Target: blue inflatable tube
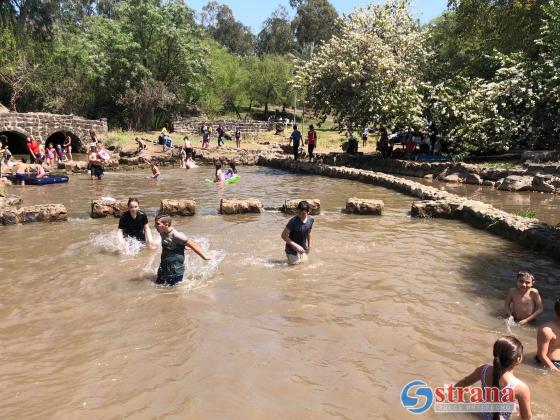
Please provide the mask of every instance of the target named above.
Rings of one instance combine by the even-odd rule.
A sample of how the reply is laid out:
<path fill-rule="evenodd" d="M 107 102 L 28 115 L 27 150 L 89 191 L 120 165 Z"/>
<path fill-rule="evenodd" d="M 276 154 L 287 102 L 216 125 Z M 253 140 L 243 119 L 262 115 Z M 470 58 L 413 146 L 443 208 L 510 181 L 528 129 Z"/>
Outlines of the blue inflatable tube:
<path fill-rule="evenodd" d="M 29 176 L 25 176 L 21 177 L 21 176 L 12 175 L 7 177 L 12 181 L 17 182 L 25 181 L 25 185 L 43 185 L 59 183 L 64 183 L 68 182 L 69 178 L 68 176 L 49 176 L 42 178 L 37 178 Z"/>

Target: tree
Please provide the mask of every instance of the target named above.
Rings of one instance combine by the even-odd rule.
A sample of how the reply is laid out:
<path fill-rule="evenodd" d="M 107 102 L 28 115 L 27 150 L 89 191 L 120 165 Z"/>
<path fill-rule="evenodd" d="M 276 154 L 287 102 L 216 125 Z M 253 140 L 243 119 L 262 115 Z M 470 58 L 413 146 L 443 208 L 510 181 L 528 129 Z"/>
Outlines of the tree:
<path fill-rule="evenodd" d="M 478 77 L 489 80 L 497 69 L 492 65 L 496 62 L 492 58 L 496 52 L 503 54 L 509 54 L 521 52 L 533 59 L 537 59 L 539 54 L 539 47 L 535 42 L 540 36 L 540 28 L 544 17 L 543 6 L 550 3 L 546 0 L 532 0 L 528 1 L 514 0 L 450 0 L 449 4 L 451 11 L 447 13 L 441 18 L 437 18 L 432 24 L 436 42 L 434 46 L 437 61 L 446 65 L 450 72 L 469 77 Z"/>
<path fill-rule="evenodd" d="M 202 10 L 201 23 L 207 30 L 212 37 L 231 52 L 242 56 L 254 53 L 256 40 L 249 27 L 236 20 L 231 9 L 227 5 L 219 3 L 215 1 L 210 1 Z"/>
<path fill-rule="evenodd" d="M 371 4 L 365 8 L 356 10 L 341 22 L 340 34 L 324 44 L 321 48 L 296 76 L 294 88 L 304 90 L 307 103 L 323 118 L 332 115 L 340 122 L 349 125 L 383 124 L 388 127 L 418 127 L 423 124 L 422 74 L 428 54 L 425 48 L 425 34 L 410 14 L 408 0 L 390 0 L 383 5 Z"/>
<path fill-rule="evenodd" d="M 249 75 L 249 83 L 250 91 L 249 95 L 257 101 L 264 105 L 265 109 L 265 115 L 268 115 L 269 109 L 269 104 L 287 104 L 291 95 L 291 89 L 288 82 L 292 76 L 293 68 L 291 63 L 283 57 L 278 55 L 265 55 L 259 60 L 252 62 L 253 67 Z"/>
<path fill-rule="evenodd" d="M 338 14 L 336 10 L 328 0 L 301 0 L 296 2 L 291 1 L 292 7 L 297 7 L 296 14 L 291 24 L 292 30 L 300 47 L 302 47 L 306 44 L 313 43 L 317 45 L 329 40 L 336 31 Z"/>
<path fill-rule="evenodd" d="M 270 54 L 285 54 L 294 51 L 296 47 L 296 44 L 292 33 L 287 11 L 283 6 L 279 6 L 263 24 L 262 30 L 259 33 L 257 39 L 257 52 L 259 55 Z"/>
<path fill-rule="evenodd" d="M 211 115 L 216 115 L 225 110 L 234 110 L 240 118 L 239 110 L 239 106 L 248 100 L 246 86 L 247 88 L 248 73 L 247 68 L 241 65 L 241 59 L 237 56 L 229 52 L 214 41 L 210 41 L 208 47 L 210 54 L 210 63 L 211 61 L 209 80 L 206 85 L 205 93 L 201 98 L 200 104 L 204 112 Z"/>

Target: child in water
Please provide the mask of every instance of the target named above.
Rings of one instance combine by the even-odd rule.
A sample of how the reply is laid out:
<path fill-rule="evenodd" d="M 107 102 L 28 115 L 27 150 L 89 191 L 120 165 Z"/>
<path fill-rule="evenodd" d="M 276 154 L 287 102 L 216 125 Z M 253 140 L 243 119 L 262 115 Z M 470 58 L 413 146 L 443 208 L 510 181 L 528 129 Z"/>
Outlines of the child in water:
<path fill-rule="evenodd" d="M 158 167 L 155 163 L 151 162 L 150 162 L 152 174 L 151 178 L 157 181 L 159 181 L 160 175 L 161 175 L 160 171 Z"/>
<path fill-rule="evenodd" d="M 164 214 L 159 214 L 155 219 L 155 228 L 161 236 L 162 252 L 160 265 L 158 269 L 156 283 L 158 284 L 172 286 L 183 280 L 185 260 L 185 249 L 190 248 L 204 260 L 211 260 L 204 253 L 198 244 L 190 239 L 188 239 L 184 233 L 178 231 L 172 227 L 172 220 L 171 216 Z"/>
<path fill-rule="evenodd" d="M 38 160 L 37 172 L 35 177 L 39 179 L 40 179 L 44 178 L 48 176 L 43 166 L 43 160 Z"/>
<path fill-rule="evenodd" d="M 49 144 L 46 150 L 46 157 L 47 163 L 51 166 L 55 164 L 56 152 L 55 148 L 54 148 L 52 143 L 49 143 Z"/>
<path fill-rule="evenodd" d="M 217 162 L 215 165 L 215 181 L 216 183 L 223 182 L 225 178 L 225 176 L 223 172 L 222 171 L 222 166 L 221 162 Z"/>
<path fill-rule="evenodd" d="M 65 159 L 65 154 L 64 150 L 60 144 L 57 144 L 56 149 L 57 159 L 58 157 L 58 162 L 63 162 Z"/>
<path fill-rule="evenodd" d="M 454 387 L 469 387 L 480 380 L 482 389 L 490 387 L 495 388 L 499 388 L 502 398 L 505 399 L 510 394 L 512 401 L 517 400 L 519 407 L 519 414 L 522 419 L 528 419 L 532 418 L 530 389 L 526 384 L 514 376 L 513 371 L 523 360 L 523 347 L 520 341 L 516 338 L 512 336 L 500 337 L 494 344 L 493 349 L 493 365 L 486 364 L 478 367 L 469 375 L 459 381 Z M 504 420 L 509 419 L 512 412 L 488 413 L 481 413 L 481 417 L 486 420 L 493 420 L 491 419 Z M 491 401 L 483 401 L 490 403 Z"/>
<path fill-rule="evenodd" d="M 185 169 L 191 169 L 197 167 L 197 166 L 193 158 L 192 159 L 192 154 L 188 153 L 187 155 L 185 167 L 187 168 Z"/>
<path fill-rule="evenodd" d="M 235 162 L 231 161 L 230 164 L 230 168 L 227 170 L 226 171 L 224 175 L 224 179 L 226 180 L 231 178 L 237 174 L 237 171 Z"/>
<path fill-rule="evenodd" d="M 507 316 L 509 321 L 513 321 L 523 325 L 534 320 L 543 313 L 543 305 L 541 297 L 537 289 L 533 288 L 534 282 L 534 277 L 530 272 L 523 271 L 518 273 L 516 287 L 510 289 L 505 300 L 505 307 Z"/>
<path fill-rule="evenodd" d="M 554 373 L 559 374 L 560 372 L 560 298 L 555 302 L 554 309 L 556 316 L 555 320 L 547 323 L 540 327 L 537 336 L 537 349 L 536 362 L 548 368 Z"/>

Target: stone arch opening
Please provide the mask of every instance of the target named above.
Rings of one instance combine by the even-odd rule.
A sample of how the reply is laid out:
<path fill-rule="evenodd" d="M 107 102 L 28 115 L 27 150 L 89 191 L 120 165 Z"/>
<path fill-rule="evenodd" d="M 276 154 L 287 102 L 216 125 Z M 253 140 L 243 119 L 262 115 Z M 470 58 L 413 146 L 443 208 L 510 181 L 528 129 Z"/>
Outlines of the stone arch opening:
<path fill-rule="evenodd" d="M 28 155 L 29 153 L 26 142 L 27 136 L 26 134 L 18 131 L 7 130 L 5 131 L 0 131 L 0 135 L 4 135 L 8 138 L 7 142 L 10 152 L 14 155 Z"/>
<path fill-rule="evenodd" d="M 79 137 L 70 131 L 65 131 L 61 130 L 55 132 L 48 136 L 45 142 L 46 147 L 51 142 L 55 148 L 57 144 L 63 145 L 67 136 L 68 134 L 71 138 L 72 151 L 75 152 L 79 151 L 81 148 L 81 143 Z"/>

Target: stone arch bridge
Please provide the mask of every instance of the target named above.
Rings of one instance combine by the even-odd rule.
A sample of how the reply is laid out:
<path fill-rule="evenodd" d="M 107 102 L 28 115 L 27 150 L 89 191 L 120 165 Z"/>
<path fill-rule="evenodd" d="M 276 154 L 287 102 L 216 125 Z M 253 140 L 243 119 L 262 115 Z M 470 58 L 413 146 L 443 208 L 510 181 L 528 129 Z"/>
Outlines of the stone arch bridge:
<path fill-rule="evenodd" d="M 69 115 L 62 115 L 46 113 L 27 113 L 5 112 L 0 114 L 0 134 L 5 134 L 8 138 L 8 143 L 10 150 L 13 154 L 27 154 L 26 137 L 30 136 L 37 139 L 41 139 L 45 144 L 51 143 L 56 144 L 60 144 L 64 142 L 64 134 L 68 133 L 72 139 L 72 150 L 78 152 L 87 152 L 87 145 L 90 141 L 89 131 L 92 130 L 98 133 L 103 133 L 108 131 L 107 122 L 105 119 L 97 120 L 89 120 L 79 116 Z"/>

